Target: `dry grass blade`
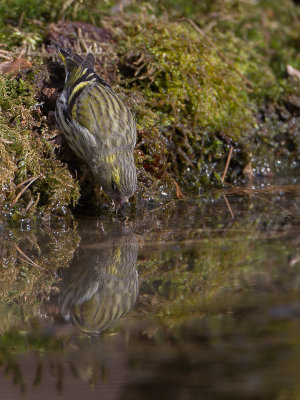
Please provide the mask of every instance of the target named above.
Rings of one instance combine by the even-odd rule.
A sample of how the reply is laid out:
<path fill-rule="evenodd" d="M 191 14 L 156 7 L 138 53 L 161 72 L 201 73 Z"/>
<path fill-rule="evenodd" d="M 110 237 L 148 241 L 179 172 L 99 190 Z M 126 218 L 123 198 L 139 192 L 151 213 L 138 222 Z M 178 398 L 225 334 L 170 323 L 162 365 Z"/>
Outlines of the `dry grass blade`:
<path fill-rule="evenodd" d="M 22 186 L 28 182 L 32 182 L 31 181 L 36 179 L 42 175 L 40 175 L 38 176 L 33 178 L 33 177 L 26 180 L 18 184 L 15 188 L 16 189 L 17 189 Z"/>
<path fill-rule="evenodd" d="M 226 163 L 222 178 L 221 182 L 223 183 L 225 179 L 227 172 L 230 162 L 232 156 L 233 148 L 231 145 L 229 152 Z"/>
<path fill-rule="evenodd" d="M 38 177 L 31 178 L 25 182 L 29 181 L 29 182 L 20 192 L 16 197 L 12 203 L 11 207 L 12 206 L 13 207 L 17 202 L 22 195 L 34 181 L 41 177 L 41 175 L 36 176 Z M 22 185 L 24 183 L 23 181 Z"/>
<path fill-rule="evenodd" d="M 254 190 L 244 189 L 242 189 L 228 183 L 224 182 L 225 186 L 226 185 L 233 189 L 232 190 L 231 194 L 240 194 L 249 196 L 252 195 L 259 199 L 260 199 L 286 212 L 294 218 L 297 219 L 299 219 L 300 218 L 289 210 L 272 201 L 267 199 L 264 197 L 257 195 Z"/>
<path fill-rule="evenodd" d="M 15 243 L 14 245 L 19 253 L 27 260 L 27 262 L 34 266 L 41 268 L 40 267 L 40 266 L 30 259 Z"/>
<path fill-rule="evenodd" d="M 227 185 L 232 187 L 231 189 L 227 189 L 225 194 L 227 195 L 236 194 L 241 191 L 245 192 L 249 195 L 258 193 L 275 194 L 281 194 L 295 196 L 300 196 L 300 186 L 298 185 L 271 185 L 263 187 L 255 188 L 251 189 L 247 188 L 238 188 L 234 186 L 227 183 L 224 183 Z"/>
<path fill-rule="evenodd" d="M 182 192 L 178 184 L 175 180 L 174 178 L 174 183 L 176 190 L 176 194 L 177 198 L 181 198 L 183 199 L 185 197 Z"/>
<path fill-rule="evenodd" d="M 223 197 L 228 208 L 231 216 L 232 218 L 233 220 L 234 218 L 234 214 L 231 207 L 229 202 L 225 194 L 224 193 Z"/>

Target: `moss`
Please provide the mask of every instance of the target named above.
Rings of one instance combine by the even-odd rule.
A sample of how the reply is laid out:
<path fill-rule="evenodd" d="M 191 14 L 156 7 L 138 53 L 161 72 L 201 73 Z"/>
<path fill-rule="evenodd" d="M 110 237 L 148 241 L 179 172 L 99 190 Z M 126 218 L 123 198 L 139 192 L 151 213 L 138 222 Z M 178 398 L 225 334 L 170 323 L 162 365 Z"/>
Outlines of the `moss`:
<path fill-rule="evenodd" d="M 161 150 L 156 153 L 164 165 L 163 170 L 169 164 L 168 171 L 182 184 L 191 180 L 198 185 L 219 181 L 227 158 L 229 143 L 235 147 L 232 164 L 236 171 L 241 171 L 252 158 L 254 168 L 258 167 L 257 161 L 268 163 L 275 173 L 278 155 L 278 130 L 284 129 L 287 142 L 292 142 L 284 156 L 286 166 L 297 157 L 297 143 L 295 131 L 299 122 L 297 115 L 288 105 L 290 97 L 299 92 L 299 82 L 288 78 L 274 69 L 273 59 L 276 55 L 282 62 L 294 64 L 298 56 L 296 43 L 292 44 L 293 31 L 289 29 L 290 41 L 285 42 L 280 30 L 280 23 L 290 23 L 295 29 L 292 10 L 297 14 L 296 5 L 284 12 L 285 17 L 279 15 L 279 9 L 267 20 L 269 8 L 264 8 L 268 35 L 277 35 L 279 43 L 290 47 L 290 57 L 284 56 L 274 50 L 272 59 L 266 51 L 269 41 L 261 42 L 245 40 L 242 34 L 223 27 L 222 20 L 212 32 L 198 31 L 183 21 L 178 22 L 172 21 L 164 15 L 158 18 L 144 11 L 137 17 L 129 16 L 109 22 L 107 26 L 114 30 L 120 45 L 120 70 L 123 77 L 123 84 L 131 91 L 139 126 L 147 129 L 158 144 L 162 142 L 158 139 L 161 134 L 167 139 Z M 236 19 L 247 24 L 247 14 L 239 8 L 235 15 Z M 249 18 L 256 17 L 260 10 L 248 10 Z M 280 109 L 288 109 L 284 122 Z M 145 156 L 150 155 L 144 144 L 140 149 L 145 151 Z M 160 157 L 164 149 L 168 156 Z M 265 123 L 272 118 L 272 124 Z"/>
<path fill-rule="evenodd" d="M 133 78 L 125 80 L 127 84 L 133 82 L 133 86 L 142 93 L 146 100 L 145 106 L 154 111 L 157 118 L 162 126 L 168 129 L 171 125 L 181 131 L 180 123 L 186 126 L 186 136 L 193 136 L 193 130 L 200 128 L 209 132 L 221 132 L 226 135 L 236 138 L 240 136 L 242 129 L 249 129 L 253 120 L 251 113 L 251 103 L 245 91 L 244 84 L 236 72 L 225 66 L 222 60 L 213 49 L 209 49 L 207 45 L 191 27 L 182 23 L 171 22 L 166 19 L 158 20 L 146 16 L 143 20 L 139 19 L 138 24 L 129 23 L 124 26 L 126 41 L 121 41 L 121 59 L 127 68 L 131 69 Z M 139 122 L 141 126 L 150 127 L 146 125 L 142 118 Z"/>
<path fill-rule="evenodd" d="M 299 28 L 299 19 L 300 9 L 290 0 L 285 0 L 281 2 L 275 2 L 268 0 L 261 1 L 258 8 L 255 4 L 247 3 L 242 3 L 234 0 L 227 2 L 225 12 L 234 19 L 227 18 L 227 21 L 220 19 L 212 31 L 218 30 L 225 32 L 232 31 L 237 37 L 246 42 L 253 48 L 258 56 L 263 58 L 278 78 L 285 77 L 287 62 L 292 64 L 296 67 L 300 68 L 299 47 L 299 36 L 297 32 Z M 216 1 L 213 7 L 215 12 L 221 12 L 224 8 L 225 2 L 221 1 Z"/>
<path fill-rule="evenodd" d="M 145 169 L 151 171 L 164 182 L 170 181 L 171 176 L 183 185 L 189 181 L 189 187 L 219 182 L 223 170 L 230 145 L 235 147 L 233 163 L 241 171 L 249 161 L 252 154 L 257 155 L 257 134 L 260 121 L 258 118 L 260 106 L 270 98 L 274 103 L 295 90 L 295 84 L 281 83 L 260 54 L 256 60 L 254 49 L 232 34 L 225 35 L 221 32 L 209 37 L 202 35 L 186 22 L 172 22 L 165 16 L 158 18 L 144 11 L 137 16 L 130 15 L 120 18 L 106 20 L 105 26 L 114 31 L 119 47 L 121 82 L 127 89 L 129 96 L 128 101 L 135 110 L 140 134 L 140 161 Z M 260 146 L 260 155 L 263 151 L 265 159 L 271 158 L 266 147 Z M 275 139 L 270 144 L 276 147 Z M 268 131 L 268 135 L 272 137 L 272 130 Z"/>
<path fill-rule="evenodd" d="M 0 298 L 2 306 L 6 308 L 10 305 L 26 299 L 25 304 L 33 306 L 39 306 L 41 299 L 47 297 L 55 288 L 51 287 L 54 281 L 57 277 L 56 272 L 58 268 L 68 267 L 75 251 L 79 243 L 79 237 L 74 224 L 69 222 L 62 224 L 57 223 L 53 225 L 56 229 L 41 225 L 41 221 L 39 221 L 39 229 L 28 219 L 18 223 L 14 223 L 10 229 L 6 228 L 2 234 L 1 239 L 1 261 Z"/>
<path fill-rule="evenodd" d="M 15 218 L 24 214 L 44 210 L 60 213 L 65 211 L 65 206 L 76 201 L 78 197 L 78 187 L 65 166 L 57 160 L 54 150 L 54 146 L 49 143 L 50 133 L 43 119 L 35 98 L 35 87 L 28 81 L 11 76 L 1 76 L 0 81 L 0 105 L 1 109 L 0 120 L 0 146 L 1 158 L 0 183 L 0 208 L 7 213 L 12 213 Z M 24 191 L 23 190 L 31 180 L 32 184 Z"/>
<path fill-rule="evenodd" d="M 299 121 L 297 101 L 299 82 L 286 77 L 286 64 L 298 67 L 299 49 L 296 32 L 299 8 L 289 0 L 273 6 L 268 0 L 263 0 L 259 6 L 234 0 L 224 1 L 178 3 L 166 15 L 155 1 L 151 11 L 140 8 L 125 14 L 103 18 L 113 3 L 77 2 L 47 1 L 38 9 L 35 0 L 30 0 L 24 7 L 23 15 L 18 2 L 12 1 L 11 6 L 1 5 L 4 17 L 8 20 L 8 24 L 0 26 L 0 35 L 15 32 L 20 41 L 6 37 L 6 48 L 11 49 L 17 44 L 37 66 L 52 54 L 51 39 L 83 53 L 92 45 L 97 57 L 96 68 L 121 96 L 126 92 L 126 101 L 135 112 L 139 131 L 136 155 L 139 178 L 139 195 L 144 198 L 153 198 L 163 192 L 169 195 L 180 195 L 180 187 L 190 192 L 206 185 L 220 183 L 230 145 L 235 148 L 228 173 L 229 179 L 237 183 L 243 169 L 251 160 L 254 171 L 261 173 L 263 164 L 276 173 L 278 156 L 284 158 L 283 166 L 288 167 L 296 160 L 299 144 L 297 133 Z M 15 211 L 38 210 L 65 212 L 65 205 L 74 203 L 78 197 L 78 187 L 69 173 L 56 158 L 53 142 L 61 149 L 60 144 L 52 139 L 56 133 L 46 120 L 49 111 L 54 111 L 55 100 L 63 82 L 63 72 L 54 62 L 47 72 L 39 66 L 15 79 L 1 77 L 1 129 L 3 137 L 1 147 L 7 177 L 2 173 L 1 181 L 6 188 L 1 194 L 2 204 L 14 201 L 22 189 L 21 182 L 38 177 L 17 201 Z M 59 158 L 67 161 L 75 177 L 80 163 L 65 156 L 64 150 L 59 152 Z M 177 18 L 191 16 L 203 30 L 196 30 L 187 20 Z M 86 13 L 87 5 L 94 6 L 93 18 Z M 103 28 L 83 23 L 78 20 L 102 24 Z M 63 16 L 77 21 L 56 21 Z M 91 189 L 81 198 L 90 198 Z M 31 40 L 31 35 L 39 35 L 39 39 Z M 41 49 L 40 44 L 43 39 L 45 48 Z M 36 106 L 36 102 L 43 102 L 43 106 Z M 38 17 L 39 25 L 34 22 Z"/>
<path fill-rule="evenodd" d="M 214 37 L 219 34 L 230 35 L 243 41 L 244 45 L 252 47 L 258 56 L 262 56 L 267 64 L 271 67 L 277 77 L 284 77 L 287 63 L 292 63 L 298 70 L 300 66 L 299 49 L 299 17 L 300 11 L 296 4 L 291 0 L 284 0 L 279 2 L 275 2 L 271 0 L 262 0 L 258 3 L 238 0 L 213 0 L 208 2 L 191 0 L 176 2 L 176 6 L 171 0 L 164 0 L 162 1 L 151 1 L 152 10 L 158 14 L 164 13 L 166 9 L 171 19 L 182 17 L 186 17 L 193 18 L 207 32 L 212 32 Z M 231 40 L 226 43 L 231 47 Z"/>
<path fill-rule="evenodd" d="M 88 4 L 82 1 L 72 0 L 67 1 L 63 0 L 46 0 L 41 3 L 39 0 L 10 0 L 0 4 L 0 13 L 1 17 L 0 24 L 0 41 L 6 44 L 7 49 L 11 49 L 15 46 L 23 46 L 36 49 L 41 43 L 45 32 L 46 24 L 55 21 L 62 19 L 68 19 L 84 21 L 89 21 L 92 17 L 92 22 L 99 23 L 101 18 L 100 17 L 103 13 L 107 13 L 114 3 L 113 1 L 100 2 L 96 0 L 89 0 Z M 93 8 L 93 13 L 96 17 L 96 20 L 90 12 Z"/>

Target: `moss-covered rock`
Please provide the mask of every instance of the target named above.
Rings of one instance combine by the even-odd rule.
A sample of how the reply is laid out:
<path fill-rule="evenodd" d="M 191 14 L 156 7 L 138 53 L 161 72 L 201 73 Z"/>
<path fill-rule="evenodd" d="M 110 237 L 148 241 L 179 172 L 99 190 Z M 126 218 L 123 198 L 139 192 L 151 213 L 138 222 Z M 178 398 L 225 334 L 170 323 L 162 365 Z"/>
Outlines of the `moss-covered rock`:
<path fill-rule="evenodd" d="M 40 9 L 36 7 L 36 0 L 27 1 L 23 13 L 19 2 L 12 0 L 10 6 L 0 5 L 8 24 L 0 24 L 0 32 L 5 56 L 16 54 L 19 50 L 36 66 L 18 76 L 1 76 L 0 150 L 2 162 L 0 173 L 2 211 L 25 214 L 38 211 L 65 212 L 65 206 L 77 202 L 79 187 L 75 180 L 81 167 L 79 159 L 68 157 L 61 140 L 52 140 L 57 134 L 49 116 L 54 109 L 57 96 L 63 85 L 64 72 L 56 61 L 51 40 L 83 54 L 91 50 L 96 54 L 96 69 L 120 95 L 135 112 L 138 126 L 138 141 L 136 151 L 139 184 L 138 198 L 150 199 L 164 193 L 181 196 L 180 186 L 186 193 L 205 185 L 220 183 L 230 147 L 234 147 L 227 177 L 237 183 L 244 168 L 258 174 L 275 173 L 291 166 L 295 167 L 299 161 L 299 79 L 287 76 L 287 64 L 299 69 L 299 42 L 297 38 L 299 7 L 289 0 L 274 5 L 268 0 L 261 1 L 259 6 L 234 0 L 224 1 L 178 3 L 173 7 L 166 1 L 160 4 L 154 2 L 152 7 L 137 8 L 133 3 L 125 14 L 109 15 L 108 10 L 113 4 L 99 5 L 92 0 L 86 3 L 45 1 Z M 93 196 L 92 184 L 82 184 L 82 205 Z M 91 19 L 86 10 L 91 7 L 95 10 Z M 76 21 L 57 21 L 64 16 Z M 161 4 L 168 9 L 168 16 L 162 11 Z M 72 176 L 64 166 L 66 161 Z M 14 41 L 13 31 L 19 39 Z"/>

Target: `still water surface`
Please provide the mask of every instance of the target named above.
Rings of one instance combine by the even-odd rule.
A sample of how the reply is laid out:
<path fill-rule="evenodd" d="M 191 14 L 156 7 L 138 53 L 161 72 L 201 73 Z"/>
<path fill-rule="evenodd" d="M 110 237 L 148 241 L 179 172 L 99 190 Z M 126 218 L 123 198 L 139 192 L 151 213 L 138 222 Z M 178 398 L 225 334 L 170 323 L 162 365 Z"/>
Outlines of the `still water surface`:
<path fill-rule="evenodd" d="M 111 216 L 78 218 L 75 223 L 63 220 L 30 222 L 26 221 L 16 225 L 2 223 L 0 230 L 1 239 L 0 250 L 1 263 L 0 290 L 0 398 L 7 399 L 155 399 L 279 399 L 300 399 L 300 187 L 294 184 L 288 186 L 270 187 L 253 195 L 228 190 L 226 195 L 215 193 L 137 209 L 126 222 L 114 221 Z"/>

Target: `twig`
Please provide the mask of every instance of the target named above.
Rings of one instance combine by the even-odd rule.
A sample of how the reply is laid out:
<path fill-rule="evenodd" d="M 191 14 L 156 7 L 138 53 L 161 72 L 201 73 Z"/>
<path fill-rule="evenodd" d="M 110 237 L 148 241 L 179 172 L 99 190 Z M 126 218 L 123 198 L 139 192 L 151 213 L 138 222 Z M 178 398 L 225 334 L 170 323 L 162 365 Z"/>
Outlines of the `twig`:
<path fill-rule="evenodd" d="M 84 39 L 81 28 L 79 27 L 77 31 L 78 33 L 79 41 L 83 49 L 87 54 L 88 52 L 88 47 Z"/>
<path fill-rule="evenodd" d="M 31 178 L 30 182 L 24 187 L 16 197 L 12 203 L 11 207 L 13 207 L 22 195 L 28 188 L 32 183 L 40 177 L 42 176 L 40 175 L 36 176 L 38 177 L 32 178 Z"/>
<path fill-rule="evenodd" d="M 15 243 L 14 245 L 19 253 L 27 260 L 29 260 L 26 262 L 28 262 L 32 265 L 36 266 L 40 268 L 40 265 L 37 264 L 28 257 Z"/>
<path fill-rule="evenodd" d="M 271 186 L 249 189 L 251 188 L 243 188 L 243 191 L 250 195 L 253 194 L 259 193 L 266 194 L 278 194 L 278 195 L 282 194 L 282 193 L 291 195 L 298 196 L 300 195 L 300 186 L 298 185 L 283 185 L 279 186 L 275 185 L 269 185 Z M 232 190 L 228 189 L 225 194 L 228 195 L 236 194 L 237 189 L 233 186 Z M 217 194 L 220 192 L 216 191 L 215 193 Z"/>
<path fill-rule="evenodd" d="M 3 53 L 2 55 L 0 51 L 0 57 L 10 61 L 12 60 L 12 57 L 4 55 Z"/>
<path fill-rule="evenodd" d="M 17 189 L 22 186 L 28 182 L 30 182 L 34 179 L 36 179 L 42 175 L 39 175 L 39 176 L 32 178 L 30 178 L 18 184 L 15 188 L 16 189 Z"/>
<path fill-rule="evenodd" d="M 188 17 L 187 21 L 193 26 L 195 30 L 203 36 L 213 48 L 215 48 L 220 57 L 240 76 L 248 85 L 251 89 L 255 89 L 251 81 L 235 67 L 231 60 L 228 59 L 225 55 L 214 43 L 203 31 L 203 30 L 190 19 Z"/>
<path fill-rule="evenodd" d="M 68 0 L 64 2 L 62 8 L 61 12 L 60 13 L 61 18 L 64 20 L 64 14 L 68 7 L 70 7 L 74 1 L 77 1 L 75 0 Z"/>
<path fill-rule="evenodd" d="M 0 137 L 0 142 L 8 144 L 13 144 L 14 142 L 13 141 L 9 141 L 5 139 L 1 138 Z"/>
<path fill-rule="evenodd" d="M 267 199 L 252 192 L 249 192 L 249 190 L 245 190 L 234 186 L 226 182 L 224 182 L 224 184 L 245 195 L 245 194 L 249 196 L 252 195 L 274 206 L 282 210 L 283 211 L 287 212 L 294 218 L 298 219 L 299 217 L 297 216 L 287 209 Z"/>
<path fill-rule="evenodd" d="M 129 6 L 131 4 L 132 0 L 119 0 L 115 6 L 113 6 L 111 10 L 112 14 L 123 13 L 124 11 L 124 7 Z"/>
<path fill-rule="evenodd" d="M 232 219 L 234 219 L 234 214 L 231 207 L 226 195 L 224 193 L 223 197 L 228 208 L 231 215 Z"/>
<path fill-rule="evenodd" d="M 231 146 L 229 152 L 226 163 L 222 178 L 221 182 L 223 183 L 225 179 L 227 172 L 230 162 L 232 155 L 233 150 L 233 146 Z"/>
<path fill-rule="evenodd" d="M 23 24 L 24 19 L 25 11 L 22 11 L 22 12 L 19 19 L 18 23 L 18 27 L 20 30 Z"/>

